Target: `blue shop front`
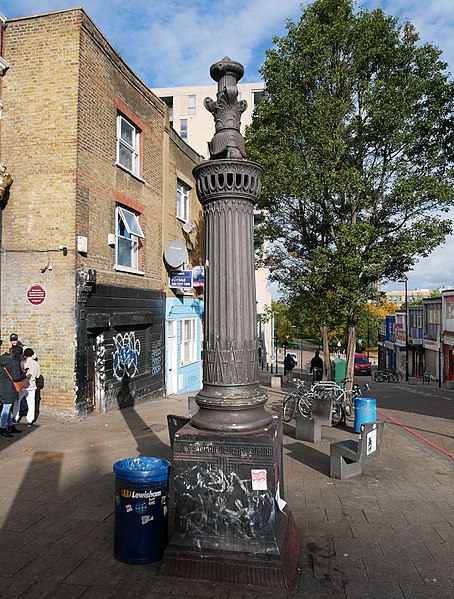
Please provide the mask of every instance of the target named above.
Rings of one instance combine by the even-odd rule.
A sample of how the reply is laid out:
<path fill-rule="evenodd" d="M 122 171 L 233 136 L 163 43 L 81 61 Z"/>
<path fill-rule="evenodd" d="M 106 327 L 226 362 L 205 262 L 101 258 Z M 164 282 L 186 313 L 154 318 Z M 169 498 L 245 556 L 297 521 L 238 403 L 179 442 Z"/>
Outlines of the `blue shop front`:
<path fill-rule="evenodd" d="M 166 334 L 166 395 L 181 394 L 196 392 L 202 388 L 202 364 L 201 353 L 203 337 L 203 327 L 202 327 L 204 303 L 202 299 L 198 299 L 191 296 L 178 296 L 166 299 L 166 316 L 165 320 Z"/>

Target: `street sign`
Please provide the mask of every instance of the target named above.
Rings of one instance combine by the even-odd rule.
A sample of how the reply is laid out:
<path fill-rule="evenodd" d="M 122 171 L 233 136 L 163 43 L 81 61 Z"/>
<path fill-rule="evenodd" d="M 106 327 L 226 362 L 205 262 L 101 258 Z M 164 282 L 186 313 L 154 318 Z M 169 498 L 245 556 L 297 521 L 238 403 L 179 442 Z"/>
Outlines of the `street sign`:
<path fill-rule="evenodd" d="M 31 286 L 27 289 L 26 298 L 29 303 L 33 305 L 40 305 L 45 301 L 46 297 L 46 291 L 44 287 L 39 284 L 36 284 Z"/>
<path fill-rule="evenodd" d="M 193 287 L 203 287 L 204 285 L 204 266 L 194 266 L 192 270 L 193 276 Z"/>
<path fill-rule="evenodd" d="M 169 281 L 169 287 L 174 288 L 191 288 L 193 284 L 192 281 L 192 271 L 177 271 L 179 272 L 174 272 L 170 274 Z"/>

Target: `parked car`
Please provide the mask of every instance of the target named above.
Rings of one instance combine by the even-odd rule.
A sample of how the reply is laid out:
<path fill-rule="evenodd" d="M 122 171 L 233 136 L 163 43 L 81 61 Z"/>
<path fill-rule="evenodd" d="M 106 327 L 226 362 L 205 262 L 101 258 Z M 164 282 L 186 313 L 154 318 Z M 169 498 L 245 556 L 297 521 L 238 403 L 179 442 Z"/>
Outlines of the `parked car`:
<path fill-rule="evenodd" d="M 354 375 L 371 375 L 371 364 L 366 354 L 355 354 L 354 361 Z"/>

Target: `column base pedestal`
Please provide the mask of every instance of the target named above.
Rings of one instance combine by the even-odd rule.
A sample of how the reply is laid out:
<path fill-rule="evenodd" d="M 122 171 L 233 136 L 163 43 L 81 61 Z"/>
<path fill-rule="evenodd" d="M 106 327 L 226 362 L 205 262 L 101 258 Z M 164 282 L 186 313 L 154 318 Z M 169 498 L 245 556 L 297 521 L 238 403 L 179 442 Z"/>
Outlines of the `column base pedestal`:
<path fill-rule="evenodd" d="M 283 499 L 282 440 L 282 422 L 274 416 L 268 428 L 246 434 L 236 433 L 227 434 L 197 429 L 188 424 L 176 433 L 174 443 L 175 530 L 161 564 L 160 574 L 165 575 L 277 588 L 290 589 L 296 576 L 301 542 L 301 536 Z"/>

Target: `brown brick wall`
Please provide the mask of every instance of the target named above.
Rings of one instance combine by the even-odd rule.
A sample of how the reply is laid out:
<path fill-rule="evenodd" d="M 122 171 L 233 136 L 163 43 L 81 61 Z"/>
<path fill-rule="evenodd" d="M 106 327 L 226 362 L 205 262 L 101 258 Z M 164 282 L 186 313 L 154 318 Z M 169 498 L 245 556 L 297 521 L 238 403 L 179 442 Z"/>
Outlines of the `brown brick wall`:
<path fill-rule="evenodd" d="M 30 17 L 9 20 L 5 33 L 4 56 L 12 65 L 3 79 L 2 161 L 14 177 L 7 206 L 3 211 L 3 233 L 1 263 L 1 331 L 7 347 L 9 333 L 13 330 L 37 352 L 46 383 L 42 398 L 49 405 L 74 414 L 76 346 L 78 335 L 78 307 L 74 276 L 78 269 L 95 269 L 97 284 L 148 291 L 165 289 L 167 277 L 162 258 L 163 246 L 172 239 L 184 236 L 175 218 L 177 176 L 193 184 L 191 171 L 201 158 L 169 130 L 165 105 L 142 83 L 119 57 L 82 9 L 72 9 Z M 115 233 L 115 207 L 118 202 L 141 212 L 140 222 L 145 235 L 141 261 L 142 275 L 114 271 L 115 250 L 107 244 L 108 233 Z M 116 119 L 119 111 L 141 129 L 141 178 L 136 178 L 116 165 Z M 31 306 L 26 299 L 26 289 L 33 284 L 41 284 L 48 294 L 41 306 Z M 194 192 L 191 201 L 191 220 L 200 225 L 200 206 Z M 76 241 L 78 234 L 88 237 L 87 255 L 77 252 Z M 197 231 L 188 237 L 197 247 Z M 69 247 L 67 255 L 58 249 L 59 244 Z"/>
<path fill-rule="evenodd" d="M 166 224 L 166 230 L 163 239 L 164 246 L 175 238 L 183 239 L 191 245 L 193 249 L 189 253 L 190 266 L 203 265 L 203 209 L 197 197 L 194 178 L 192 174 L 193 168 L 202 161 L 202 157 L 189 147 L 171 128 L 169 134 L 168 167 L 166 173 L 167 177 L 166 184 L 166 195 L 163 207 L 163 220 Z M 190 221 L 197 226 L 190 234 L 184 233 L 176 216 L 176 194 L 177 184 L 179 180 L 190 188 Z M 169 298 L 175 295 L 168 287 L 168 272 L 164 271 L 165 278 L 163 282 L 164 288 Z"/>
<path fill-rule="evenodd" d="M 77 11 L 71 11 L 48 16 L 44 19 L 34 18 L 8 21 L 4 40 L 4 55 L 11 65 L 3 80 L 2 159 L 14 177 L 8 203 L 3 212 L 3 228 L 1 276 L 2 337 L 7 346 L 9 333 L 14 329 L 26 344 L 32 346 L 38 355 L 46 382 L 44 394 L 55 407 L 68 408 L 74 403 L 74 389 L 67 383 L 74 381 L 74 300 L 75 178 L 77 151 L 78 45 Z M 46 300 L 41 306 L 32 306 L 26 299 L 26 289 L 37 282 L 48 292 Z M 66 257 L 57 248 L 65 244 L 70 250 Z M 42 271 L 48 265 L 53 268 Z"/>

